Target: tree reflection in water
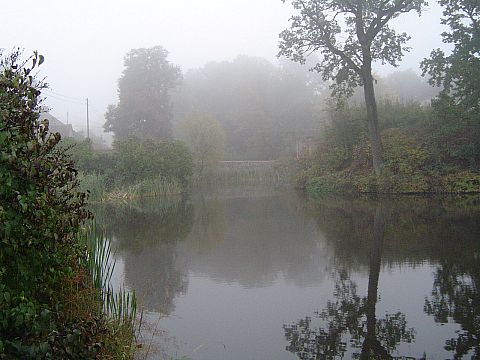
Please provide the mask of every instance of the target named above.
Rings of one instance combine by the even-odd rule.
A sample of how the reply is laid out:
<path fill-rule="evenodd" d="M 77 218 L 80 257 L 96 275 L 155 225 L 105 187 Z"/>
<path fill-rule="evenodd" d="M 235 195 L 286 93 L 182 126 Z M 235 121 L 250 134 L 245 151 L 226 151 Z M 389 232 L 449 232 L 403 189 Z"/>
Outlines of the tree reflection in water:
<path fill-rule="evenodd" d="M 356 359 L 392 359 L 391 354 L 400 342 L 412 342 L 415 337 L 415 330 L 407 327 L 407 322 L 404 314 L 398 312 L 394 314 L 386 314 L 384 318 L 376 319 L 376 305 L 378 297 L 378 286 L 385 229 L 385 211 L 379 203 L 375 210 L 370 242 L 368 292 L 366 297 L 360 297 L 357 293 L 357 284 L 349 278 L 347 271 L 341 271 L 337 276 L 334 295 L 336 301 L 329 301 L 325 310 L 315 313 L 315 320 L 307 316 L 294 324 L 284 325 L 285 336 L 289 343 L 287 350 L 296 354 L 301 360 L 328 359 L 343 358 L 348 349 L 349 343 L 353 353 L 352 357 Z M 314 324 L 318 321 L 318 326 Z"/>
<path fill-rule="evenodd" d="M 169 197 L 161 200 L 155 199 L 145 199 L 141 201 L 124 204 L 112 204 L 103 209 L 103 225 L 108 235 L 113 237 L 116 249 L 123 259 L 124 267 L 124 283 L 136 292 L 144 308 L 150 311 L 155 311 L 163 315 L 169 315 L 175 308 L 174 301 L 177 296 L 186 292 L 188 285 L 188 278 L 186 270 L 177 264 L 177 244 L 185 240 L 192 228 L 194 220 L 194 213 L 192 204 L 184 198 L 178 197 Z M 102 214 L 98 209 L 95 214 Z"/>
<path fill-rule="evenodd" d="M 443 259 L 441 264 L 438 266 L 434 275 L 434 282 L 431 296 L 425 300 L 424 310 L 429 315 L 434 316 L 435 322 L 444 324 L 447 323 L 452 319 L 456 323 L 460 324 L 461 330 L 457 331 L 457 337 L 445 340 L 445 349 L 454 353 L 454 359 L 460 359 L 469 355 L 473 359 L 480 359 L 480 258 L 478 252 L 472 251 L 468 254 L 463 254 L 461 262 L 457 261 L 452 261 L 450 257 Z"/>

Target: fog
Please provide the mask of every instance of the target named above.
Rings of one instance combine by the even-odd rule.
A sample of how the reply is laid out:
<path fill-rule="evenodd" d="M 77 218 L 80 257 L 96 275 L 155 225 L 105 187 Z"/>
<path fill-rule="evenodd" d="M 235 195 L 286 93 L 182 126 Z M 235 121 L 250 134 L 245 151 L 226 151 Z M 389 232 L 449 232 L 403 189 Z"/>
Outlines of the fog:
<path fill-rule="evenodd" d="M 277 62 L 279 33 L 289 26 L 288 19 L 293 13 L 291 5 L 278 0 L 217 0 L 197 1 L 193 0 L 171 1 L 84 1 L 80 2 L 56 0 L 43 2 L 33 1 L 3 2 L 0 17 L 2 31 L 0 35 L 0 47 L 8 51 L 16 47 L 24 48 L 26 55 L 37 49 L 47 59 L 40 72 L 49 83 L 51 92 L 45 92 L 51 113 L 64 122 L 68 119 L 77 131 L 85 128 L 85 110 L 84 99 L 89 97 L 91 129 L 101 133 L 107 105 L 117 103 L 117 83 L 123 69 L 123 58 L 130 49 L 160 45 L 169 51 L 169 61 L 180 66 L 184 74 L 191 69 L 199 68 L 212 61 L 233 61 L 239 54 L 264 58 L 273 63 Z M 409 45 L 412 49 L 401 63 L 399 70 L 413 69 L 418 73 L 419 62 L 434 48 L 442 46 L 440 34 L 444 29 L 440 24 L 441 9 L 433 2 L 420 19 L 414 13 L 403 15 L 394 21 L 394 26 L 399 30 L 408 32 L 412 37 Z M 395 70 L 391 67 L 378 65 L 374 71 L 385 76 Z"/>
<path fill-rule="evenodd" d="M 0 308 L 0 359 L 75 358 L 220 360 L 267 359 L 369 359 L 480 358 L 480 31 L 480 0 L 398 0 L 83 0 L 14 0 L 0 6 Z"/>

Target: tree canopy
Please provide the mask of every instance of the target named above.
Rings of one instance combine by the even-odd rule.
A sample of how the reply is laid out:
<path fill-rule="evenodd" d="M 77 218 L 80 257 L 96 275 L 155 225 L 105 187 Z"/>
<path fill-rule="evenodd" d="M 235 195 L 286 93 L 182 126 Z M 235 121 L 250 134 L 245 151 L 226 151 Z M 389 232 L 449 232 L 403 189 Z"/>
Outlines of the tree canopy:
<path fill-rule="evenodd" d="M 318 50 L 323 57 L 313 68 L 322 74 L 324 80 L 332 80 L 333 94 L 340 96 L 351 95 L 355 86 L 363 86 L 368 117 L 373 163 L 376 172 L 379 173 L 383 164 L 382 150 L 378 125 L 378 119 L 372 73 L 372 62 L 376 61 L 396 66 L 408 49 L 405 45 L 410 37 L 405 33 L 399 34 L 389 26 L 388 22 L 404 13 L 416 11 L 420 14 L 425 1 L 421 0 L 383 0 L 369 1 L 331 0 L 292 0 L 293 7 L 300 13 L 291 18 L 291 28 L 283 31 L 280 35 L 281 40 L 279 54 L 304 64 L 307 57 Z"/>
<path fill-rule="evenodd" d="M 440 4 L 444 7 L 442 23 L 450 27 L 450 31 L 442 34 L 443 42 L 454 46 L 449 56 L 441 49 L 434 49 L 429 58 L 420 63 L 424 74 L 428 74 L 432 85 L 443 87 L 443 94 L 448 95 L 457 103 L 477 113 L 480 109 L 480 11 L 480 3 L 476 0 L 440 0 Z"/>
<path fill-rule="evenodd" d="M 125 69 L 118 83 L 118 89 L 119 101 L 117 105 L 110 105 L 105 116 L 107 120 L 103 128 L 108 132 L 113 132 L 116 139 L 124 139 L 133 136 L 143 139 L 148 138 L 167 139 L 172 137 L 172 107 L 170 91 L 179 84 L 182 77 L 180 68 L 172 64 L 167 60 L 168 52 L 161 45 L 150 48 L 133 49 L 126 56 L 124 60 Z"/>

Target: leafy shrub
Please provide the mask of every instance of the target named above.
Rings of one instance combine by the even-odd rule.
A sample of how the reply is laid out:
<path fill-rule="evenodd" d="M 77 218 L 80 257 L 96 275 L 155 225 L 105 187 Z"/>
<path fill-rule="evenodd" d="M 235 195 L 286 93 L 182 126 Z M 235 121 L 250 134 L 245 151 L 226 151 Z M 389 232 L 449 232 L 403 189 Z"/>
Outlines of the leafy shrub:
<path fill-rule="evenodd" d="M 123 141 L 116 141 L 114 144 L 116 163 L 116 184 L 133 184 L 143 180 L 159 178 L 178 181 L 183 187 L 187 186 L 193 173 L 193 166 L 192 155 L 186 146 L 181 141 L 147 140 L 141 141 L 135 138 L 130 138 Z"/>
<path fill-rule="evenodd" d="M 393 174 L 413 175 L 423 170 L 426 165 L 429 158 L 428 154 L 426 150 L 417 145 L 416 139 L 408 135 L 403 131 L 399 129 L 389 129 L 382 134 L 382 140 L 384 149 L 385 167 Z"/>
<path fill-rule="evenodd" d="M 102 151 L 94 150 L 90 141 L 87 139 L 83 141 L 77 141 L 72 138 L 61 139 L 60 146 L 71 158 L 74 162 L 76 168 L 86 175 L 98 175 L 104 178 L 105 187 L 110 188 L 114 185 L 115 179 L 116 160 L 112 151 Z"/>
<path fill-rule="evenodd" d="M 460 172 L 449 174 L 443 177 L 443 187 L 446 192 L 461 193 L 480 192 L 480 175 L 473 173 L 469 171 Z"/>
<path fill-rule="evenodd" d="M 58 289 L 63 279 L 72 275 L 71 264 L 76 262 L 79 252 L 75 238 L 81 223 L 90 216 L 85 207 L 85 194 L 77 191 L 78 182 L 77 173 L 72 162 L 58 146 L 61 135 L 48 133 L 48 121 L 40 121 L 40 91 L 45 86 L 35 80 L 33 70 L 43 62 L 43 57 L 35 53 L 29 60 L 31 67 L 20 61 L 21 55 L 18 51 L 0 61 L 0 123 L 0 240 L 2 244 L 0 253 L 0 358 L 64 358 L 61 354 L 55 351 L 55 347 L 74 349 L 82 358 L 90 358 L 94 355 L 86 349 L 77 352 L 77 346 L 84 347 L 82 331 L 77 332 L 78 325 L 67 324 L 61 316 L 62 305 L 58 300 Z"/>
<path fill-rule="evenodd" d="M 332 192 L 343 193 L 348 193 L 352 192 L 351 181 L 348 177 L 345 177 L 338 174 L 331 174 L 318 177 L 314 177 L 310 179 L 307 185 L 307 193 L 313 197 L 317 197 L 323 194 Z"/>

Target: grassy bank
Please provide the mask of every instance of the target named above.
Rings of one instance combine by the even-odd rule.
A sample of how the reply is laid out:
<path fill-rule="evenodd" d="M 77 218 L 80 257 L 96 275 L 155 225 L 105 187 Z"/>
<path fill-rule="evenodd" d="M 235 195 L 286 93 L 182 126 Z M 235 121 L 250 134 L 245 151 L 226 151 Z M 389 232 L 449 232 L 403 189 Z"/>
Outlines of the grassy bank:
<path fill-rule="evenodd" d="M 85 192 L 89 194 L 89 202 L 96 202 L 123 201 L 130 201 L 138 198 L 159 197 L 169 195 L 178 195 L 183 193 L 186 189 L 179 182 L 173 179 L 170 180 L 159 177 L 141 181 L 128 185 L 122 185 L 111 188 L 107 187 L 105 177 L 99 174 L 82 174 L 80 176 L 80 188 Z"/>
<path fill-rule="evenodd" d="M 94 202 L 122 200 L 130 200 L 135 198 L 150 197 L 179 194 L 185 191 L 191 185 L 193 172 L 192 154 L 182 142 L 176 141 L 129 138 L 124 140 L 115 141 L 112 151 L 102 151 L 94 150 L 91 143 L 87 140 L 80 142 L 69 139 L 62 140 L 62 146 L 81 172 L 79 179 L 81 189 L 90 194 L 89 200 Z"/>
<path fill-rule="evenodd" d="M 292 182 L 292 165 L 286 160 L 277 160 L 275 161 L 224 161 L 218 162 L 216 167 L 211 176 L 204 180 L 204 184 L 212 186 L 246 186 L 250 185 L 267 186 L 272 186 L 277 187 L 290 185 Z"/>
<path fill-rule="evenodd" d="M 86 270 L 88 278 L 84 282 L 84 289 L 68 292 L 78 298 L 70 302 L 76 311 L 73 313 L 77 316 L 92 316 L 105 327 L 105 331 L 96 338 L 94 343 L 101 344 L 96 358 L 105 359 L 132 359 L 136 348 L 135 333 L 140 324 L 137 325 L 137 302 L 135 293 L 131 293 L 123 287 L 116 289 L 112 285 L 111 280 L 116 263 L 112 257 L 111 240 L 105 236 L 103 232 L 98 231 L 94 223 L 79 235 L 79 242 L 84 246 L 85 252 L 80 262 L 80 267 Z"/>
<path fill-rule="evenodd" d="M 381 134 L 384 156 L 384 165 L 380 175 L 374 175 L 364 108 L 346 108 L 332 112 L 332 121 L 326 125 L 324 134 L 318 141 L 315 154 L 303 163 L 303 168 L 297 176 L 297 186 L 305 189 L 313 196 L 328 192 L 347 193 L 391 193 L 395 194 L 448 193 L 471 193 L 480 192 L 480 127 L 477 115 L 464 111 L 453 112 L 440 103 L 436 103 L 432 106 L 413 103 L 407 104 L 387 102 L 380 104 Z"/>

